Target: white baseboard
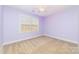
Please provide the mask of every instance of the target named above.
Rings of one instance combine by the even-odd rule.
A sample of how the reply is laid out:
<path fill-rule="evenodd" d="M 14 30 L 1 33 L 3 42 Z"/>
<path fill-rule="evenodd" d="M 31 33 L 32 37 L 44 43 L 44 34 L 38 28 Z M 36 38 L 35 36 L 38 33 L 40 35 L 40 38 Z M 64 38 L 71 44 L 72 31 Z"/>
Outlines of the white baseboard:
<path fill-rule="evenodd" d="M 24 38 L 17 40 L 12 41 L 8 42 L 5 42 L 2 44 L 3 46 L 6 45 L 18 42 L 25 40 L 31 39 L 34 38 L 41 36 L 43 36 L 41 34 L 39 35 L 37 35 L 29 37 Z"/>
<path fill-rule="evenodd" d="M 53 36 L 46 34 L 43 35 L 53 38 L 54 38 L 65 41 L 77 44 L 79 45 L 79 42 L 75 41 L 65 38 L 61 37 Z"/>
<path fill-rule="evenodd" d="M 54 38 L 65 41 L 77 44 L 79 45 L 79 42 L 73 41 L 66 38 L 61 37 L 53 36 L 46 34 L 39 34 L 41 35 L 37 35 L 30 37 L 24 38 L 17 40 L 12 41 L 3 43 L 2 46 L 14 43 L 19 42 L 21 41 L 30 39 L 35 38 L 41 36 L 47 36 L 53 38 Z"/>

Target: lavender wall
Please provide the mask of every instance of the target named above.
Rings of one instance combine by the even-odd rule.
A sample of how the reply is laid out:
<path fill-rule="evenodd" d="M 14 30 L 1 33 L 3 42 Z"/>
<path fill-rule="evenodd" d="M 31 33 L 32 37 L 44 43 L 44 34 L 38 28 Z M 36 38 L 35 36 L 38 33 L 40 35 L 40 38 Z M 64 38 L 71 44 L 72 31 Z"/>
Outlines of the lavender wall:
<path fill-rule="evenodd" d="M 27 38 L 42 34 L 49 34 L 47 35 L 62 37 L 67 38 L 73 41 L 79 41 L 79 23 L 78 25 L 79 19 L 78 21 L 79 17 L 79 10 L 78 6 L 76 7 L 71 8 L 73 9 L 66 10 L 62 12 L 58 13 L 54 15 L 52 15 L 46 18 L 44 17 L 40 17 L 40 18 L 36 16 L 37 15 L 32 15 L 19 10 L 4 6 L 3 11 L 4 11 L 3 14 L 4 15 L 3 20 L 4 18 L 3 29 L 4 29 L 3 32 L 3 39 L 4 43 L 18 40 L 25 39 L 26 38 L 27 40 Z M 19 19 L 21 14 L 27 15 L 31 15 L 30 16 L 38 19 L 39 18 L 39 19 L 40 25 L 39 23 L 40 27 L 39 32 L 24 33 L 20 33 L 19 30 Z"/>
<path fill-rule="evenodd" d="M 48 35 L 60 37 L 67 38 L 70 40 L 79 42 L 79 7 L 77 6 L 75 7 L 74 7 L 68 10 L 66 10 L 62 12 L 58 13 L 54 15 L 49 16 L 46 20 L 45 18 L 45 34 L 49 34 Z"/>
<path fill-rule="evenodd" d="M 40 35 L 41 33 L 41 25 L 40 24 L 42 23 L 38 24 L 40 25 L 39 32 L 23 33 L 20 33 L 19 30 L 19 20 L 20 16 L 19 15 L 23 14 L 28 15 L 32 16 L 31 17 L 39 19 L 39 22 L 41 22 L 41 21 L 40 18 L 36 17 L 35 15 L 31 15 L 23 12 L 16 9 L 11 8 L 4 6 L 4 14 L 3 12 L 4 18 L 4 34 L 3 32 L 4 36 L 3 40 L 4 38 L 4 43 L 12 41 L 20 40 L 21 39 L 25 39 L 26 37 L 26 39 L 30 37 L 37 36 L 35 35 Z"/>
<path fill-rule="evenodd" d="M 2 41 L 2 6 L 0 6 L 0 44 Z"/>
<path fill-rule="evenodd" d="M 45 24 L 45 17 L 40 17 L 41 23 L 41 32 L 43 36 L 45 30 L 44 26 L 45 28 L 45 26 L 44 22 Z"/>

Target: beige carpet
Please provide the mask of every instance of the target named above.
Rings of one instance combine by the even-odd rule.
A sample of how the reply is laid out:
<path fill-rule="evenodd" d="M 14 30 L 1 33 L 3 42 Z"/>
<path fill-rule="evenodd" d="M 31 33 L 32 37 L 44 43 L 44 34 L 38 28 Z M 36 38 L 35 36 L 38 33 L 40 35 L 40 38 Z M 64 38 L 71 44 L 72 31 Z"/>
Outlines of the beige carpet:
<path fill-rule="evenodd" d="M 33 54 L 38 54 L 36 53 L 41 54 L 51 54 L 49 53 L 53 54 L 52 53 L 56 54 L 69 53 L 79 53 L 78 46 L 79 45 L 67 42 L 53 38 L 52 38 L 45 36 L 41 36 L 36 38 L 23 41 L 12 44 L 6 45 L 3 47 L 4 51 L 4 53 L 8 54 L 6 53 L 15 54 L 24 54 L 28 53 Z"/>

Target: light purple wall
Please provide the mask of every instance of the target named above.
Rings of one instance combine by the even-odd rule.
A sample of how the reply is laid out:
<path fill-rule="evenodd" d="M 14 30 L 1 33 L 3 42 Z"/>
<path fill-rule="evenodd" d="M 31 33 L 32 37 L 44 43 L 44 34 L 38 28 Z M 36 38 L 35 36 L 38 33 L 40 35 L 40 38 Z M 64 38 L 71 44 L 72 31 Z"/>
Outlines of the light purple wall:
<path fill-rule="evenodd" d="M 77 6 L 78 7 L 74 7 L 68 10 L 66 10 L 62 12 L 58 13 L 54 15 L 49 16 L 46 20 L 45 18 L 45 34 L 51 35 L 52 36 L 56 36 L 60 37 L 67 38 L 73 41 L 77 41 L 78 43 L 79 39 L 79 7 Z"/>
<path fill-rule="evenodd" d="M 2 6 L 0 4 L 0 44 L 2 41 Z"/>
<path fill-rule="evenodd" d="M 41 32 L 43 36 L 44 32 L 45 28 L 44 29 L 45 25 L 44 22 L 45 24 L 45 17 L 40 17 L 41 21 Z"/>
<path fill-rule="evenodd" d="M 4 6 L 4 11 L 3 9 L 4 13 L 3 11 L 4 18 L 3 16 L 4 21 L 3 26 L 4 24 L 3 29 L 4 29 L 3 32 L 4 36 L 3 34 L 4 37 L 3 38 L 4 43 L 12 41 L 14 41 L 26 38 L 26 40 L 29 36 L 30 37 L 42 34 L 46 34 L 54 36 L 63 37 L 70 39 L 74 41 L 79 41 L 79 28 L 78 25 L 79 27 L 78 21 L 79 23 L 79 8 L 73 8 L 69 10 L 64 11 L 60 13 L 53 15 L 50 16 L 46 18 L 42 17 L 39 18 L 40 24 L 40 31 L 39 32 L 25 33 L 19 33 L 18 27 L 19 25 L 18 21 L 19 23 L 19 18 L 20 16 L 18 15 L 23 14 L 29 15 L 33 17 L 38 18 L 37 16 L 26 13 L 25 13 L 22 11 L 15 9 Z"/>
<path fill-rule="evenodd" d="M 33 17 L 37 18 L 39 18 L 34 15 L 30 15 L 31 14 L 24 13 L 21 11 L 11 8 L 4 6 L 4 14 L 3 12 L 4 18 L 4 34 L 3 32 L 4 36 L 3 40 L 4 38 L 4 43 L 8 42 L 22 39 L 26 38 L 27 40 L 28 37 L 37 36 L 35 35 L 40 35 L 41 33 L 41 25 L 40 24 L 42 23 L 39 24 L 40 26 L 39 32 L 35 32 L 27 33 L 20 33 L 19 30 L 19 26 L 18 28 L 19 24 L 19 18 L 20 16 L 18 15 L 23 14 L 29 15 Z M 39 20 L 41 23 L 40 17 Z"/>

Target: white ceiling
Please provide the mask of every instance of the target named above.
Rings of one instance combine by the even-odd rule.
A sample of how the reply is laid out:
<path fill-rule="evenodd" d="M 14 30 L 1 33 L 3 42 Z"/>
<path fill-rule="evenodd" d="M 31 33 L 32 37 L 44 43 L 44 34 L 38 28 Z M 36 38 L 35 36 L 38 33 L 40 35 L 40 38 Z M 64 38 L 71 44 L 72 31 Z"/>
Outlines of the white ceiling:
<path fill-rule="evenodd" d="M 71 7 L 72 6 L 64 5 L 43 5 L 42 8 L 45 8 L 45 11 L 40 11 L 39 9 L 41 5 L 12 5 L 8 7 L 11 7 L 16 8 L 26 12 L 40 16 L 48 16 L 52 14 L 54 14 L 67 9 Z"/>

